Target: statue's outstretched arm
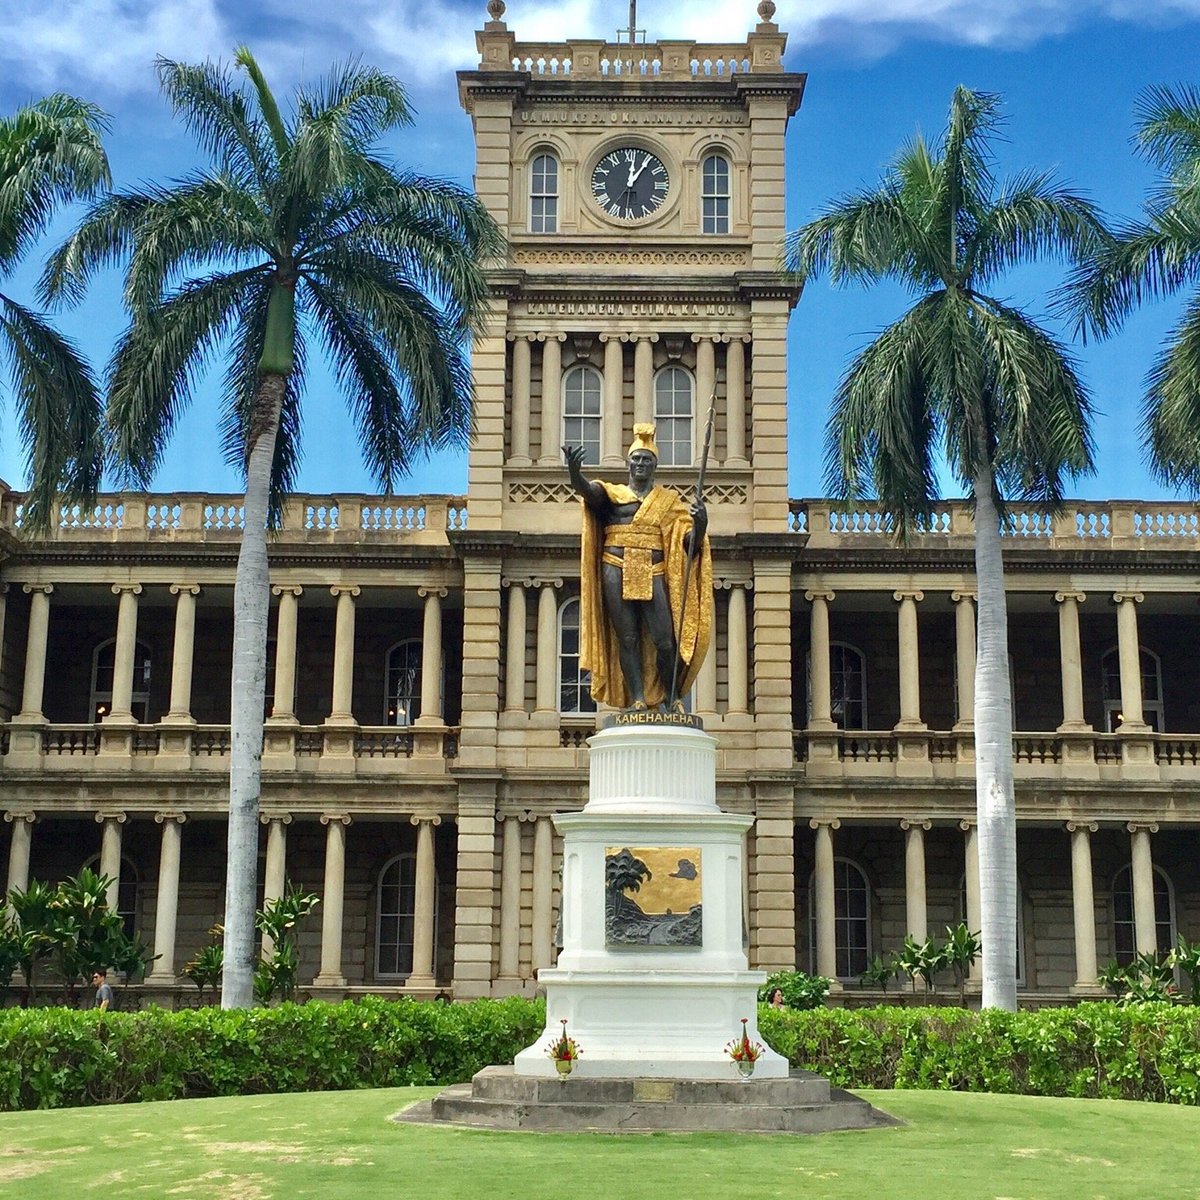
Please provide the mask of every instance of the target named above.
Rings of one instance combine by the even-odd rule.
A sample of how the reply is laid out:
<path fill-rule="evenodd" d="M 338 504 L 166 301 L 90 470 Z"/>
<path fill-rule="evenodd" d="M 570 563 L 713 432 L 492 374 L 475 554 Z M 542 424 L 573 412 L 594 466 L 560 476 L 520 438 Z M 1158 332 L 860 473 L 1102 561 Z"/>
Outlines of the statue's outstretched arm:
<path fill-rule="evenodd" d="M 596 482 L 587 480 L 582 473 L 582 460 L 585 452 L 583 446 L 562 446 L 571 485 L 589 507 L 595 510 L 602 511 L 609 507 L 608 493 Z"/>

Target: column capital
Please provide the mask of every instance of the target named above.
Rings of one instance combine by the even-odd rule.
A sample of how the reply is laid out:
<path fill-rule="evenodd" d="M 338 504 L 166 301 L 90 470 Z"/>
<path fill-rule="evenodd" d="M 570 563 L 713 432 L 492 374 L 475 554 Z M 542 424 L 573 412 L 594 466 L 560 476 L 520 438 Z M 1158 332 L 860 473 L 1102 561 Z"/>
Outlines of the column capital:
<path fill-rule="evenodd" d="M 543 331 L 533 335 L 535 340 L 542 342 L 555 342 L 564 343 L 567 339 L 567 334 L 564 332 L 547 332 Z"/>
<path fill-rule="evenodd" d="M 27 594 L 39 593 L 48 596 L 54 592 L 55 588 L 55 584 L 31 584 L 27 583 L 22 585 L 22 591 Z"/>
<path fill-rule="evenodd" d="M 1155 834 L 1159 832 L 1159 823 L 1151 821 L 1149 822 L 1143 821 L 1131 821 L 1126 824 L 1127 833 L 1134 834 L 1141 832 Z"/>
<path fill-rule="evenodd" d="M 199 583 L 177 583 L 170 585 L 169 590 L 170 594 L 174 595 L 189 594 L 197 597 L 201 590 Z"/>
<path fill-rule="evenodd" d="M 830 818 L 826 817 L 818 818 L 814 817 L 809 820 L 809 828 L 816 830 L 822 827 L 827 827 L 832 830 L 838 830 L 841 826 L 840 819 L 835 817 Z"/>
<path fill-rule="evenodd" d="M 950 596 L 953 603 L 973 602 L 977 602 L 978 598 L 978 591 L 971 589 L 956 589 L 951 591 Z"/>
<path fill-rule="evenodd" d="M 1065 824 L 1066 831 L 1072 833 L 1080 831 L 1084 831 L 1090 833 L 1096 833 L 1099 827 L 1097 822 L 1093 821 L 1086 821 L 1068 820 Z"/>
<path fill-rule="evenodd" d="M 435 827 L 440 826 L 442 819 L 440 814 L 422 813 L 415 813 L 410 815 L 409 821 L 411 825 L 418 826 L 424 823 L 428 823 Z"/>
<path fill-rule="evenodd" d="M 719 577 L 714 579 L 713 584 L 714 589 L 725 590 L 731 590 L 737 588 L 741 588 L 748 591 L 754 589 L 754 582 L 752 578 L 730 577 Z"/>
<path fill-rule="evenodd" d="M 529 582 L 531 586 L 555 589 L 563 587 L 565 580 L 561 577 L 540 577 L 536 576 L 531 578 Z"/>
<path fill-rule="evenodd" d="M 633 333 L 629 335 L 629 340 L 634 343 L 657 343 L 660 339 L 660 335 L 656 332 L 647 333 L 643 332 L 641 333 Z"/>
<path fill-rule="evenodd" d="M 417 593 L 420 598 L 428 598 L 434 596 L 438 598 L 445 598 L 448 594 L 448 587 L 437 585 L 422 585 L 417 588 Z"/>
<path fill-rule="evenodd" d="M 598 334 L 599 340 L 602 344 L 613 343 L 619 344 L 628 340 L 628 335 L 623 333 L 609 332 L 602 332 Z"/>
<path fill-rule="evenodd" d="M 709 342 L 715 344 L 727 340 L 721 334 L 705 333 L 694 333 L 690 335 L 690 341 L 696 345 L 702 342 Z"/>
<path fill-rule="evenodd" d="M 181 825 L 185 823 L 187 819 L 187 815 L 183 812 L 176 810 L 157 811 L 154 815 L 154 819 L 157 824 L 167 824 L 173 822 Z"/>
<path fill-rule="evenodd" d="M 960 830 L 967 833 L 977 828 L 978 822 L 976 818 L 962 818 L 958 823 Z"/>
<path fill-rule="evenodd" d="M 326 826 L 339 823 L 345 826 L 351 825 L 353 819 L 351 815 L 346 813 L 327 813 L 320 814 L 320 823 Z"/>
<path fill-rule="evenodd" d="M 271 589 L 272 594 L 276 596 L 291 595 L 297 598 L 303 594 L 304 588 L 298 585 L 273 585 Z"/>
<path fill-rule="evenodd" d="M 111 585 L 111 593 L 119 596 L 125 593 L 129 593 L 135 596 L 141 595 L 143 588 L 140 583 L 115 583 Z"/>
<path fill-rule="evenodd" d="M 361 595 L 361 587 L 357 585 L 334 585 L 330 587 L 330 594 L 335 597 L 340 597 L 346 594 L 352 598 L 356 598 Z"/>
<path fill-rule="evenodd" d="M 269 825 L 273 822 L 277 822 L 285 826 L 291 824 L 293 820 L 292 814 L 284 812 L 260 812 L 260 822 L 264 825 Z"/>
<path fill-rule="evenodd" d="M 501 588 L 531 588 L 536 586 L 533 578 L 529 576 L 501 576 Z"/>
<path fill-rule="evenodd" d="M 24 823 L 32 826 L 38 819 L 38 814 L 31 810 L 14 810 L 12 811 L 5 811 L 3 820 L 7 823 Z"/>
<path fill-rule="evenodd" d="M 1059 590 L 1054 593 L 1054 601 L 1060 604 L 1068 600 L 1072 600 L 1078 603 L 1083 603 L 1086 599 L 1086 594 L 1082 591 L 1068 589 L 1064 590 Z"/>
<path fill-rule="evenodd" d="M 1112 598 L 1114 602 L 1119 604 L 1123 602 L 1130 601 L 1136 604 L 1144 601 L 1144 593 L 1137 591 L 1119 591 L 1113 593 Z"/>
<path fill-rule="evenodd" d="M 522 341 L 528 343 L 538 340 L 538 335 L 534 333 L 509 331 L 505 335 L 507 341 L 515 343 Z M 607 335 L 601 335 L 602 339 Z"/>
<path fill-rule="evenodd" d="M 901 602 L 905 600 L 911 600 L 915 602 L 921 602 L 924 598 L 924 591 L 917 589 L 898 589 L 893 594 L 894 601 Z"/>
<path fill-rule="evenodd" d="M 811 603 L 817 599 L 821 599 L 831 603 L 836 597 L 836 593 L 832 590 L 828 589 L 809 589 L 804 592 L 804 599 Z"/>
<path fill-rule="evenodd" d="M 120 824 L 126 823 L 127 819 L 127 815 L 125 811 L 117 810 L 99 810 L 94 815 L 94 819 L 96 823 L 102 825 L 110 821 Z"/>
<path fill-rule="evenodd" d="M 902 831 L 908 831 L 912 829 L 920 829 L 924 831 L 929 831 L 932 827 L 932 821 L 928 818 L 901 818 L 899 822 L 899 826 Z"/>

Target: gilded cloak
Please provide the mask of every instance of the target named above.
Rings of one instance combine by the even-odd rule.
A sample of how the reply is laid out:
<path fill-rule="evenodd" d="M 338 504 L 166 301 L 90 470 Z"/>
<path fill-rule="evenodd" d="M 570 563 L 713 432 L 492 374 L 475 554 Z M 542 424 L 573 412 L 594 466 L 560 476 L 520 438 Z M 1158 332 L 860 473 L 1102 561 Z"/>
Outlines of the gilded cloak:
<path fill-rule="evenodd" d="M 664 560 L 664 575 L 673 625 L 680 648 L 678 695 L 684 696 L 692 686 L 710 646 L 713 602 L 711 552 L 707 535 L 691 566 L 685 605 L 684 588 L 687 554 L 684 541 L 693 524 L 690 511 L 674 490 L 657 484 L 644 498 L 633 522 L 656 525 L 661 529 Z M 584 502 L 581 544 L 580 667 L 591 672 L 591 694 L 597 701 L 616 708 L 627 708 L 631 702 L 619 660 L 618 640 L 613 625 L 605 615 L 601 578 L 604 526 Z M 643 629 L 641 652 L 646 701 L 653 706 L 666 700 L 671 681 L 659 678 L 654 645 Z M 598 481 L 614 504 L 636 503 L 638 495 L 627 485 Z"/>

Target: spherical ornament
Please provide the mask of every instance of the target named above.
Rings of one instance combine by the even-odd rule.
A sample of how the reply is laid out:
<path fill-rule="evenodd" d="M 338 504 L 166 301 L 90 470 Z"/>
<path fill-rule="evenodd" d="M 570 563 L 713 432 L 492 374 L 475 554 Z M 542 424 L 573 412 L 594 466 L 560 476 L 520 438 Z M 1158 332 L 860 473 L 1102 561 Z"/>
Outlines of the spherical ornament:
<path fill-rule="evenodd" d="M 776 4 L 771 0 L 761 0 L 757 9 L 758 14 L 762 22 L 771 22 L 775 16 L 776 10 Z"/>

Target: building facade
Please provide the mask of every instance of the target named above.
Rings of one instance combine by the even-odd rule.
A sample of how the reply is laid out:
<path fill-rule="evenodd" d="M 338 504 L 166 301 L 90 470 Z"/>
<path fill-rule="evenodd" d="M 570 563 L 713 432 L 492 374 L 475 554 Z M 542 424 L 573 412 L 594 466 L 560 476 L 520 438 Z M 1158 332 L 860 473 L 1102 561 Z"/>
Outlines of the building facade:
<path fill-rule="evenodd" d="M 951 502 L 903 549 L 882 510 L 787 498 L 787 323 L 799 291 L 777 267 L 784 227 L 785 129 L 800 107 L 805 77 L 783 71 L 784 40 L 766 0 L 745 43 L 518 41 L 491 0 L 477 69 L 459 74 L 460 96 L 476 131 L 478 192 L 510 240 L 509 260 L 493 271 L 493 310 L 473 354 L 479 410 L 466 496 L 293 496 L 270 550 L 273 592 L 262 794 L 262 894 L 278 895 L 286 877 L 323 898 L 302 939 L 301 991 L 316 996 L 533 994 L 537 969 L 554 962 L 560 852 L 552 814 L 583 807 L 594 709 L 578 659 L 579 511 L 562 467 L 562 443 L 584 445 L 588 472 L 619 479 L 633 422 L 656 421 L 662 481 L 693 488 L 710 400 L 716 413 L 706 489 L 714 554 L 716 641 L 689 701 L 719 742 L 719 803 L 752 817 L 746 885 L 752 966 L 820 971 L 853 998 L 868 960 L 961 920 L 979 929 L 971 723 L 975 628 L 971 514 Z M 44 541 L 23 535 L 19 494 L 0 496 L 0 855 L 10 888 L 95 866 L 116 881 L 112 899 L 158 956 L 139 992 L 160 1002 L 186 1003 L 196 994 L 180 973 L 222 916 L 233 580 L 242 513 L 239 496 L 115 494 L 70 511 Z M 1006 530 L 1018 829 L 1020 994 L 1030 1004 L 1096 994 L 1098 965 L 1200 935 L 1200 668 L 1187 650 L 1200 632 L 1200 511 L 1188 504 L 1072 503 L 1054 517 L 1019 509 Z"/>

